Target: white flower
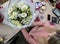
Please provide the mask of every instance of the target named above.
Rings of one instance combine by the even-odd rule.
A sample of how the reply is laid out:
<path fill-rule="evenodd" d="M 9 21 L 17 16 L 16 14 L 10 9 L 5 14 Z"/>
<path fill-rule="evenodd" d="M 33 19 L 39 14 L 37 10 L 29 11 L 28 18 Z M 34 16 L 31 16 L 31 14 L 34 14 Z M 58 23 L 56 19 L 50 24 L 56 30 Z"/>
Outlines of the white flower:
<path fill-rule="evenodd" d="M 8 9 L 8 13 L 11 13 L 13 10 L 13 8 L 11 7 Z"/>
<path fill-rule="evenodd" d="M 24 19 L 20 22 L 26 25 L 30 23 L 31 20 L 29 19 Z"/>
<path fill-rule="evenodd" d="M 24 19 L 22 19 L 21 23 L 25 24 L 26 20 Z"/>
<path fill-rule="evenodd" d="M 32 21 L 31 20 L 31 18 L 27 17 L 26 20 L 28 22 Z"/>
<path fill-rule="evenodd" d="M 17 10 L 14 4 L 13 6 L 11 6 L 8 10 L 8 15 L 11 16 L 13 11 L 13 10 Z"/>
<path fill-rule="evenodd" d="M 11 20 L 11 23 L 15 24 L 13 25 L 21 26 L 21 23 L 20 22 L 15 20 Z"/>
<path fill-rule="evenodd" d="M 27 25 L 30 23 L 28 22 L 24 23 Z"/>
<path fill-rule="evenodd" d="M 18 26 L 22 26 L 22 24 L 18 21 L 16 21 L 16 25 Z"/>
<path fill-rule="evenodd" d="M 8 12 L 8 16 L 11 16 L 13 14 L 9 13 Z"/>
<path fill-rule="evenodd" d="M 27 14 L 26 13 L 22 13 L 21 16 L 22 17 L 27 17 Z"/>
<path fill-rule="evenodd" d="M 16 18 L 18 13 L 17 12 L 13 12 L 11 16 L 8 18 L 13 19 L 15 19 Z"/>
<path fill-rule="evenodd" d="M 28 6 L 24 4 L 22 4 L 21 9 L 23 11 L 28 9 Z"/>
<path fill-rule="evenodd" d="M 18 10 L 16 8 L 18 7 L 17 4 L 15 4 L 12 6 L 13 10 Z"/>
<path fill-rule="evenodd" d="M 13 14 L 13 15 L 17 15 L 19 13 L 14 11 Z"/>

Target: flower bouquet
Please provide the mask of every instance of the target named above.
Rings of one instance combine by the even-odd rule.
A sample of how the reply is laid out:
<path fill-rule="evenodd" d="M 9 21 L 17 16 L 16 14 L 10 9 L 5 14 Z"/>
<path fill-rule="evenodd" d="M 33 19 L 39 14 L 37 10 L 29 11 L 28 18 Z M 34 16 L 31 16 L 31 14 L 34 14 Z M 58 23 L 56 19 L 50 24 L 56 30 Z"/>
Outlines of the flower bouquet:
<path fill-rule="evenodd" d="M 17 3 L 16 3 L 9 7 L 8 10 L 8 15 L 7 15 L 8 17 L 8 21 L 10 25 L 11 26 L 16 28 L 16 27 L 20 29 L 20 28 L 24 28 L 30 26 L 32 23 L 34 19 L 34 15 L 30 6 L 30 5 L 27 4 L 23 2 L 19 3 L 21 2 Z"/>

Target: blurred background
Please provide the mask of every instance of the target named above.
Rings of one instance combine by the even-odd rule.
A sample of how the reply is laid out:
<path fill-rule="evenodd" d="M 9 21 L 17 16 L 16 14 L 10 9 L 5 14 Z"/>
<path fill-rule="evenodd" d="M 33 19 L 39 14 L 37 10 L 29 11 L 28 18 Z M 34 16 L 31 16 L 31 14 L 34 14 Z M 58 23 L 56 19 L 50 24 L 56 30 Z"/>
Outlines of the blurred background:
<path fill-rule="evenodd" d="M 9 0 L 0 0 L 0 5 L 8 1 Z"/>

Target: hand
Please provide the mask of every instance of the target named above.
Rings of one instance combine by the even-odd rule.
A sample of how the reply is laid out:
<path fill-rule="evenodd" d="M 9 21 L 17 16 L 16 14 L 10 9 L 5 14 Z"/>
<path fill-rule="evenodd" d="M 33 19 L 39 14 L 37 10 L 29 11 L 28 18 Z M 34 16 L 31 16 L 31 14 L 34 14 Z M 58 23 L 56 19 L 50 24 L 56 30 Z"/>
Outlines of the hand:
<path fill-rule="evenodd" d="M 28 43 L 30 43 L 30 44 L 40 44 L 40 42 L 41 42 L 41 44 L 43 43 L 43 44 L 46 44 L 43 42 L 42 41 L 44 41 L 44 39 L 47 41 L 49 35 L 49 32 L 46 30 L 47 29 L 47 27 L 49 27 L 50 29 L 54 29 L 54 25 L 53 28 L 51 28 L 51 25 L 49 23 L 48 26 L 47 25 L 46 23 L 43 22 L 36 22 L 36 23 L 33 23 L 33 26 L 37 26 L 32 29 L 29 33 L 26 31 L 26 29 L 23 29 L 21 30 L 24 36 L 28 42 Z M 39 26 L 43 26 L 43 27 L 39 27 Z M 41 40 L 43 40 L 41 41 Z M 47 44 L 47 42 L 46 43 Z M 50 26 L 50 27 L 49 26 Z"/>
<path fill-rule="evenodd" d="M 21 30 L 24 36 L 29 44 L 43 44 L 44 43 L 44 39 L 47 41 L 46 37 L 47 38 L 49 34 L 49 33 L 45 31 L 44 27 L 37 27 L 37 26 L 33 28 L 30 32 L 29 34 L 26 30 L 27 29 L 23 29 Z M 47 43 L 47 42 L 46 41 L 46 43 Z"/>
<path fill-rule="evenodd" d="M 37 43 L 29 34 L 26 30 L 27 29 L 22 29 L 21 31 L 23 34 L 26 40 L 29 44 L 37 44 Z"/>
<path fill-rule="evenodd" d="M 43 23 L 45 22 L 35 22 L 31 25 L 34 26 L 38 26 L 42 27 L 40 26 L 47 28 L 45 30 L 49 32 L 50 33 L 52 33 L 56 31 L 56 26 L 55 25 L 51 25 L 49 22 Z"/>
<path fill-rule="evenodd" d="M 29 44 L 40 44 L 38 41 L 34 40 L 34 38 L 33 39 L 31 35 L 29 35 L 32 31 L 35 31 L 37 29 L 37 27 L 34 27 L 34 29 L 32 29 L 32 31 L 29 33 L 26 31 L 26 29 L 23 29 L 21 31 L 26 39 L 26 41 L 28 41 Z M 34 23 L 33 26 L 37 26 L 38 25 L 38 23 Z M 41 22 L 40 25 L 44 24 Z M 42 24 L 41 23 L 42 23 Z"/>

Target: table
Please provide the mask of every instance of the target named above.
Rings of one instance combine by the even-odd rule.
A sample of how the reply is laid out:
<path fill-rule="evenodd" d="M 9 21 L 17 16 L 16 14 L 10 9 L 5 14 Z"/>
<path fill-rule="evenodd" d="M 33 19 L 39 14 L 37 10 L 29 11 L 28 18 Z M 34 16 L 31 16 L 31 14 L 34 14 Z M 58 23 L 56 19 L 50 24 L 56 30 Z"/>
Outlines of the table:
<path fill-rule="evenodd" d="M 11 29 L 13 28 L 5 24 L 0 24 L 0 34 L 2 35 L 6 35 L 6 40 L 4 40 L 4 42 L 5 44 L 14 36 L 21 30 L 19 29 Z M 47 20 L 47 14 L 50 14 L 51 16 L 55 16 L 52 12 L 51 10 L 53 10 L 51 9 L 55 7 L 52 7 L 47 1 L 46 3 L 46 10 L 44 14 L 40 14 L 40 16 L 43 15 L 44 17 L 44 19 L 40 21 L 47 22 L 45 23 L 49 22 Z M 7 5 L 9 2 L 7 2 L 4 4 L 3 5 L 6 10 Z M 60 29 L 60 24 L 56 24 L 57 29 Z M 5 20 L 4 19 L 4 21 L 5 21 Z"/>
<path fill-rule="evenodd" d="M 14 36 L 21 30 L 19 29 L 11 29 L 13 28 L 8 25 L 4 24 L 0 24 L 0 34 L 3 36 L 7 36 L 5 37 L 6 39 L 5 41 L 4 39 L 4 44 L 5 44 Z M 3 11 L 5 15 L 5 11 L 7 7 L 9 5 L 6 5 L 10 2 L 7 2 L 2 5 L 3 7 L 4 5 L 4 10 L 3 8 L 4 11 Z M 4 19 L 4 23 L 6 20 L 7 19 Z"/>

